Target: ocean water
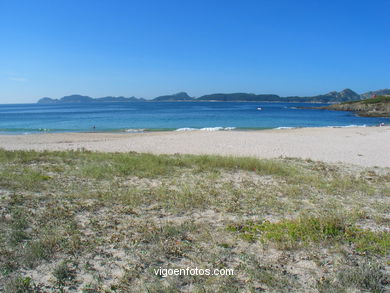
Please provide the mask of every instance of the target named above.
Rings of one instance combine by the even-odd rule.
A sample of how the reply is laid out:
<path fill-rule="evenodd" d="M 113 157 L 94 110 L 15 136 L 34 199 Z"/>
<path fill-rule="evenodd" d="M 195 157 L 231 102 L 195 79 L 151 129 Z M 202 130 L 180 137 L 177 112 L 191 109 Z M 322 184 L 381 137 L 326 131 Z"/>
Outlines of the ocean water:
<path fill-rule="evenodd" d="M 0 105 L 0 133 L 13 134 L 45 132 L 86 132 L 91 131 L 128 132 L 164 130 L 190 130 L 194 129 L 215 130 L 250 129 L 262 129 L 292 127 L 315 127 L 338 126 L 343 127 L 355 125 L 360 126 L 372 126 L 381 123 L 390 124 L 390 118 L 379 118 L 357 117 L 354 113 L 313 109 L 299 109 L 298 107 L 320 106 L 325 104 L 291 103 L 241 102 L 135 102 L 130 103 L 56 104 L 16 104 Z"/>

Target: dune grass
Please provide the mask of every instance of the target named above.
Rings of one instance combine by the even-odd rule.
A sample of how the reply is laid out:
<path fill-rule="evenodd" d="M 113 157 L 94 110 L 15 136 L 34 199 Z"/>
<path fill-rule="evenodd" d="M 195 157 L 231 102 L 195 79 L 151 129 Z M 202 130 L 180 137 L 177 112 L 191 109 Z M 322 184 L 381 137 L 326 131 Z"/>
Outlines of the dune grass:
<path fill-rule="evenodd" d="M 62 152 L 0 151 L 0 291 L 11 292 L 57 291 L 76 292 L 252 292 L 260 291 L 281 292 L 328 292 L 334 287 L 338 293 L 346 290 L 382 292 L 388 289 L 389 250 L 390 174 L 388 169 L 369 169 L 293 159 L 261 160 L 252 158 L 182 155 L 158 155 L 131 153 L 100 153 L 81 150 Z M 236 273 L 232 276 L 173 276 L 165 278 L 154 274 L 153 270 L 160 267 L 185 268 L 189 266 L 203 268 L 232 268 Z"/>
<path fill-rule="evenodd" d="M 358 228 L 352 223 L 351 218 L 347 220 L 345 217 L 337 216 L 317 217 L 304 215 L 292 220 L 283 220 L 275 223 L 271 223 L 267 221 L 258 223 L 251 221 L 241 226 L 229 226 L 228 229 L 240 233 L 242 238 L 251 241 L 259 240 L 276 242 L 280 246 L 284 248 L 296 248 L 301 245 L 316 244 L 321 243 L 326 245 L 328 243 L 343 242 L 352 243 L 358 252 L 367 253 L 369 252 L 377 254 L 386 255 L 390 250 L 390 233 L 368 231 Z"/>

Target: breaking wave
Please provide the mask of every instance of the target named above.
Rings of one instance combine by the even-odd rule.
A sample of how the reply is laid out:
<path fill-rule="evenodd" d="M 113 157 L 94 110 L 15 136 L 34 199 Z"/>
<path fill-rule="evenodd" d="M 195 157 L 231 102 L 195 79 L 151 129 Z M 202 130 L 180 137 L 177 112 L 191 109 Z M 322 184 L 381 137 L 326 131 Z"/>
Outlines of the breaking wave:
<path fill-rule="evenodd" d="M 179 128 L 174 131 L 193 131 L 197 130 L 206 131 L 228 131 L 236 129 L 236 127 L 206 127 L 202 128 Z"/>

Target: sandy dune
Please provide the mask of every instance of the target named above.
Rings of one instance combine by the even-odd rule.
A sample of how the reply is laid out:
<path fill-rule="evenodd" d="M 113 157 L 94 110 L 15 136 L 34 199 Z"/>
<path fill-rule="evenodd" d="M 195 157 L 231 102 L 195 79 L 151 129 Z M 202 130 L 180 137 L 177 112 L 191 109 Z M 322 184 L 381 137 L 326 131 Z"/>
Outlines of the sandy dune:
<path fill-rule="evenodd" d="M 390 167 L 390 127 L 345 128 L 312 128 L 254 131 L 221 131 L 209 132 L 205 131 L 141 133 L 127 134 L 103 133 L 66 133 L 19 135 L 0 135 L 0 148 L 11 150 L 27 149 L 42 150 L 64 150 L 84 148 L 89 150 L 109 152 L 126 152 L 131 151 L 164 154 L 184 153 L 193 154 L 212 154 L 246 156 L 254 156 L 262 158 L 273 158 L 282 156 L 291 157 L 307 158 L 329 162 L 341 162 L 366 166 Z"/>

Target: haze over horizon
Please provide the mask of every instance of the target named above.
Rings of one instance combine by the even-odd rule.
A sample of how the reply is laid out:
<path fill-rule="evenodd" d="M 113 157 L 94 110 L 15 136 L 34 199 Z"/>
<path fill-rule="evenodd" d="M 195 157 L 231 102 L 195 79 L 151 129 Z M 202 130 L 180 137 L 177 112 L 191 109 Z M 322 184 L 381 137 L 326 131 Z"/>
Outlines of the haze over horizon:
<path fill-rule="evenodd" d="M 349 88 L 359 93 L 390 87 L 390 61 L 388 57 L 390 22 L 388 15 L 390 1 L 286 1 L 143 1 L 66 1 L 15 1 L 5 0 L 0 3 L 0 104 L 36 102 L 41 97 L 59 98 L 71 94 L 80 94 L 94 97 L 113 96 L 135 96 L 149 99 L 158 96 L 184 91 L 193 96 L 215 93 L 244 92 L 274 94 L 282 96 L 312 96 Z"/>

